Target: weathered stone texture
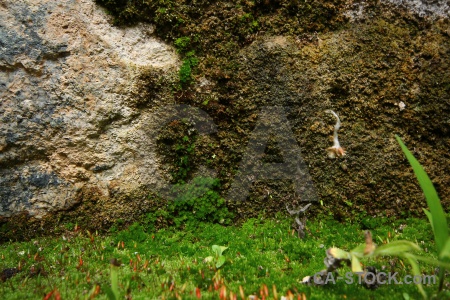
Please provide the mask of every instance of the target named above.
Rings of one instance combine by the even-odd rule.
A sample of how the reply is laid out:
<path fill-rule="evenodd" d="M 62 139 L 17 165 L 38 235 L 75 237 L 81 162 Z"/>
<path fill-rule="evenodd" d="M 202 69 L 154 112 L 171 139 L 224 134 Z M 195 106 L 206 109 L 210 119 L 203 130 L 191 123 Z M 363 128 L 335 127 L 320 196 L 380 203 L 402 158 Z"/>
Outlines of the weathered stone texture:
<path fill-rule="evenodd" d="M 93 226 L 111 225 L 115 218 L 142 214 L 149 205 L 147 191 L 161 182 L 156 173 L 158 169 L 170 173 L 159 161 L 178 159 L 169 146 L 157 154 L 155 135 L 161 125 L 156 112 L 170 102 L 189 104 L 205 109 L 218 125 L 218 135 L 197 144 L 197 156 L 206 159 L 222 178 L 223 190 L 228 189 L 260 108 L 267 105 L 291 107 L 289 118 L 320 196 L 329 212 L 342 220 L 358 212 L 394 215 L 406 210 L 422 212 L 423 199 L 419 188 L 394 138 L 396 132 L 419 155 L 437 187 L 444 204 L 448 206 L 448 148 L 450 144 L 448 112 L 449 1 L 418 0 L 346 1 L 314 1 L 313 5 L 292 1 L 268 1 L 257 8 L 235 5 L 231 2 L 197 3 L 188 4 L 181 0 L 171 2 L 176 15 L 142 1 L 105 1 L 118 24 L 135 24 L 134 19 L 155 22 L 158 35 L 169 41 L 186 36 L 199 38 L 186 49 L 195 50 L 199 60 L 191 86 L 176 91 L 178 58 L 174 50 L 154 37 L 153 26 L 149 24 L 123 28 L 112 26 L 108 15 L 90 0 L 35 1 L 0 1 L 0 219 L 25 211 L 38 218 L 49 212 L 71 208 L 80 201 L 89 200 L 79 207 L 80 214 L 103 222 L 92 222 Z M 273 185 L 273 197 L 269 199 L 266 185 L 255 185 L 253 198 L 242 204 L 231 203 L 230 207 L 242 217 L 257 216 L 260 211 L 278 212 L 289 186 Z M 325 151 L 332 128 L 322 111 L 332 108 L 342 116 L 341 142 L 348 152 L 346 158 L 335 162 L 327 160 Z"/>
<path fill-rule="evenodd" d="M 35 1 L 0 1 L 0 202 L 0 216 L 7 217 L 24 210 L 38 218 L 49 211 L 69 208 L 80 199 L 79 195 L 84 188 L 96 187 L 102 195 L 108 196 L 112 189 L 129 190 L 151 183 L 155 157 L 147 153 L 145 133 L 140 131 L 147 123 L 141 123 L 147 118 L 135 107 L 136 95 L 140 93 L 138 82 L 140 74 L 149 70 L 168 70 L 177 65 L 177 56 L 170 47 L 152 37 L 153 29 L 149 24 L 123 29 L 110 26 L 106 13 L 89 0 Z"/>
<path fill-rule="evenodd" d="M 429 16 L 433 18 L 443 17 L 447 19 L 450 15 L 450 1 L 446 0 L 385 0 L 386 2 L 390 2 L 396 5 L 404 7 L 410 11 L 412 11 L 422 17 Z"/>

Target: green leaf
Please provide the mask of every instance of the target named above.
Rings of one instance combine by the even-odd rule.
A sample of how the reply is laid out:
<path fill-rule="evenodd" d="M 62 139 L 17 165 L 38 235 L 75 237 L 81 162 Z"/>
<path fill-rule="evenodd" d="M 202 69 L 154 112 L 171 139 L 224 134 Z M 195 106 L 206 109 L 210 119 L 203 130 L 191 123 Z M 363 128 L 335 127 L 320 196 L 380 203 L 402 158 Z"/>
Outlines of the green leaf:
<path fill-rule="evenodd" d="M 407 253 L 403 256 L 407 259 L 410 264 L 412 268 L 412 274 L 415 276 L 422 276 L 419 266 L 414 256 L 408 253 Z M 428 299 L 427 295 L 421 283 L 417 284 L 416 285 L 419 291 L 422 295 L 424 299 Z"/>
<path fill-rule="evenodd" d="M 439 255 L 439 259 L 446 259 L 450 258 L 450 237 L 449 237 L 446 242 L 444 246 L 444 247 Z"/>
<path fill-rule="evenodd" d="M 221 254 L 227 249 L 229 248 L 227 247 L 215 245 L 212 246 L 212 250 L 216 255 L 217 256 L 223 255 Z"/>
<path fill-rule="evenodd" d="M 111 266 L 111 284 L 112 292 L 114 293 L 115 299 L 119 299 L 120 295 L 119 296 L 118 283 L 118 276 L 117 269 L 113 266 Z"/>
<path fill-rule="evenodd" d="M 93 299 L 95 297 L 95 293 L 98 286 L 97 284 L 94 284 L 92 288 L 88 294 L 86 295 L 84 299 L 86 300 L 91 299 Z"/>
<path fill-rule="evenodd" d="M 416 255 L 408 253 L 404 253 L 406 254 L 402 256 L 407 256 L 416 259 L 414 260 L 419 260 L 434 266 L 438 266 L 443 268 L 444 269 L 450 269 L 450 263 L 427 257 L 421 256 Z"/>
<path fill-rule="evenodd" d="M 432 216 L 432 227 L 434 230 L 435 242 L 437 246 L 437 252 L 440 254 L 443 250 L 449 236 L 448 227 L 446 217 L 438 196 L 436 191 L 431 181 L 421 165 L 403 143 L 401 139 L 397 135 L 396 138 L 406 156 L 412 167 L 422 189 L 425 195 L 426 200 Z"/>
<path fill-rule="evenodd" d="M 350 253 L 360 258 L 364 257 L 364 250 L 366 245 L 365 244 L 361 244 L 359 245 L 352 250 L 351 251 Z"/>
<path fill-rule="evenodd" d="M 107 286 L 102 286 L 102 290 L 106 293 L 109 300 L 118 300 L 120 296 L 118 289 L 118 276 L 117 271 L 114 266 L 111 266 L 111 287 Z"/>
<path fill-rule="evenodd" d="M 356 273 L 357 272 L 363 272 L 361 265 L 358 259 L 355 255 L 351 255 L 351 266 L 352 272 Z"/>
<path fill-rule="evenodd" d="M 216 268 L 220 268 L 225 262 L 226 260 L 225 256 L 221 255 L 221 257 L 220 255 L 216 263 Z"/>
<path fill-rule="evenodd" d="M 106 286 L 102 286 L 102 290 L 106 293 L 109 300 L 117 300 L 117 299 L 114 294 L 111 288 L 112 287 Z"/>
<path fill-rule="evenodd" d="M 424 207 L 423 210 L 427 217 L 431 225 L 433 232 L 434 234 L 433 219 L 431 213 L 426 209 Z"/>
<path fill-rule="evenodd" d="M 399 240 L 401 241 L 394 241 L 380 246 L 375 249 L 374 254 L 375 256 L 379 255 L 384 256 L 397 256 L 401 255 L 406 252 L 419 251 L 421 250 L 419 246 L 416 244 L 412 242 L 404 240 Z"/>

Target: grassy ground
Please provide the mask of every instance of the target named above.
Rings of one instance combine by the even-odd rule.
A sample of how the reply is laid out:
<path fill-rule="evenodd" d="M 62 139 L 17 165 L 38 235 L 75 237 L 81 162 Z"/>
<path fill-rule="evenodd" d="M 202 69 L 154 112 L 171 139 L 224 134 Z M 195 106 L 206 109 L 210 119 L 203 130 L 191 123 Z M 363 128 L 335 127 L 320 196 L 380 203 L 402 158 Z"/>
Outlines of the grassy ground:
<path fill-rule="evenodd" d="M 342 224 L 324 217 L 307 222 L 308 233 L 305 239 L 300 239 L 291 231 L 291 221 L 281 216 L 273 220 L 251 219 L 239 227 L 214 224 L 202 224 L 198 227 L 181 229 L 169 228 L 153 232 L 136 223 L 126 230 L 105 236 L 91 233 L 76 226 L 59 237 L 40 238 L 29 242 L 11 242 L 0 245 L 0 266 L 1 270 L 0 299 L 41 299 L 53 291 L 52 299 L 59 294 L 62 299 L 114 299 L 113 295 L 108 296 L 107 292 L 114 294 L 116 274 L 118 279 L 117 291 L 122 299 L 198 299 L 218 299 L 226 293 L 226 299 L 239 299 L 253 295 L 261 299 L 280 299 L 282 295 L 297 299 L 403 299 L 406 292 L 411 299 L 421 299 L 415 285 L 384 285 L 373 291 L 355 283 L 348 286 L 343 280 L 324 286 L 302 285 L 302 278 L 324 269 L 323 262 L 327 248 L 334 246 L 349 250 L 364 241 L 364 229 L 370 228 L 376 244 L 399 239 L 407 239 L 420 245 L 427 256 L 434 256 L 434 245 L 431 228 L 426 220 L 416 219 L 399 220 L 379 219 L 366 219 L 362 224 Z M 400 277 L 410 273 L 408 266 L 396 259 L 386 259 L 363 262 L 379 269 L 385 267 L 385 272 L 399 272 Z M 218 270 L 213 263 L 203 263 L 204 258 L 214 254 L 210 247 L 214 244 L 229 247 L 224 253 L 226 261 Z M 421 268 L 424 273 L 433 274 L 433 267 L 422 264 Z M 11 277 L 7 268 L 17 268 L 21 271 Z M 436 291 L 437 284 L 425 286 L 427 292 Z M 344 267 L 340 275 L 350 270 Z"/>

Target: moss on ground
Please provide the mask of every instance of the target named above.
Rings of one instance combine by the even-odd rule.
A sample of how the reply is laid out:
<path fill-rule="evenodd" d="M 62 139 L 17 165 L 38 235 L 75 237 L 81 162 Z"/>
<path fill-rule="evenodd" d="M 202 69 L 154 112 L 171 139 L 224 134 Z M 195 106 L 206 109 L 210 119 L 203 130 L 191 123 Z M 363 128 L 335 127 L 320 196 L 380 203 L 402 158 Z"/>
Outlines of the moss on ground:
<path fill-rule="evenodd" d="M 66 230 L 54 237 L 36 238 L 28 242 L 11 242 L 0 244 L 0 288 L 2 299 L 40 299 L 55 289 L 63 299 L 106 298 L 106 291 L 111 283 L 111 270 L 118 273 L 118 290 L 120 297 L 139 299 L 197 299 L 198 292 L 205 299 L 218 299 L 220 294 L 227 290 L 227 299 L 232 292 L 240 299 L 240 286 L 246 297 L 253 295 L 263 298 L 267 290 L 266 299 L 279 299 L 292 293 L 296 299 L 304 294 L 307 299 L 402 299 L 405 292 L 413 299 L 419 299 L 420 295 L 415 285 L 385 284 L 374 290 L 367 289 L 356 281 L 348 286 L 342 279 L 327 286 L 306 285 L 301 283 L 303 277 L 312 275 L 324 268 L 323 260 L 327 248 L 335 246 L 348 250 L 364 241 L 364 232 L 357 222 L 345 225 L 325 216 L 306 223 L 309 232 L 304 240 L 299 239 L 290 229 L 290 222 L 283 215 L 273 219 L 251 218 L 240 226 L 224 226 L 217 224 L 203 224 L 183 230 L 163 229 L 157 231 L 146 223 L 134 224 L 126 230 L 107 235 L 100 235 L 95 231 L 87 231 L 85 227 L 69 225 Z M 417 243 L 425 250 L 424 256 L 435 258 L 431 229 L 427 221 L 418 219 L 398 220 L 386 218 L 372 218 L 366 223 L 373 227 L 372 232 L 375 242 L 380 245 L 389 241 L 407 239 Z M 370 265 L 386 272 L 398 272 L 397 280 L 412 272 L 407 265 L 394 258 L 364 260 L 366 267 Z M 214 244 L 229 247 L 224 253 L 225 263 L 219 269 L 203 261 L 207 257 L 214 254 L 210 247 Z M 420 268 L 424 274 L 433 274 L 435 268 L 421 263 Z M 437 283 L 424 286 L 429 294 L 437 291 Z M 341 277 L 351 269 L 346 267 L 341 270 Z"/>

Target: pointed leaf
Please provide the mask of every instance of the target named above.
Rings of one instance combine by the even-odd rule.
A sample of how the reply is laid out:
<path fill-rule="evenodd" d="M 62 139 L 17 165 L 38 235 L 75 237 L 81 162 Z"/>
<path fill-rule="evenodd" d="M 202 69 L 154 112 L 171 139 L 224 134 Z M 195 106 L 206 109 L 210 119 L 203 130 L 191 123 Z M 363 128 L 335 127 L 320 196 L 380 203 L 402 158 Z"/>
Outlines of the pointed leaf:
<path fill-rule="evenodd" d="M 116 267 L 112 266 L 111 266 L 111 289 L 115 297 L 115 299 L 119 299 L 120 296 L 118 288 L 119 284 L 118 283 L 118 273 Z"/>
<path fill-rule="evenodd" d="M 396 138 L 412 167 L 422 189 L 425 195 L 426 200 L 432 216 L 432 226 L 434 230 L 435 241 L 437 248 L 437 252 L 441 253 L 449 236 L 447 221 L 445 214 L 436 191 L 431 181 L 421 165 L 403 143 L 401 139 L 397 135 Z"/>
<path fill-rule="evenodd" d="M 351 255 L 351 266 L 352 272 L 356 273 L 359 272 L 363 272 L 361 265 L 358 259 L 355 255 Z"/>
<path fill-rule="evenodd" d="M 431 213 L 426 209 L 424 207 L 423 210 L 427 217 L 429 221 L 429 222 L 431 225 L 433 232 L 434 233 L 433 221 Z"/>
<path fill-rule="evenodd" d="M 221 255 L 221 257 L 220 255 L 216 263 L 216 268 L 220 268 L 225 262 L 226 261 L 225 256 Z"/>
<path fill-rule="evenodd" d="M 217 255 L 215 256 L 219 256 L 222 255 L 225 250 L 229 248 L 227 247 L 215 245 L 212 246 L 212 251 Z"/>
<path fill-rule="evenodd" d="M 406 253 L 405 256 L 412 268 L 412 274 L 415 276 L 422 276 L 419 266 L 417 262 L 414 258 L 414 256 L 409 254 L 410 253 Z M 419 291 L 422 295 L 424 299 L 428 299 L 427 295 L 421 283 L 417 284 L 416 285 Z"/>
<path fill-rule="evenodd" d="M 118 300 L 120 296 L 118 289 L 118 276 L 116 268 L 113 266 L 111 266 L 110 273 L 111 286 L 106 286 L 108 285 L 102 286 L 102 290 L 106 293 L 109 300 Z"/>
<path fill-rule="evenodd" d="M 450 258 L 450 237 L 449 237 L 446 242 L 444 246 L 444 247 L 439 255 L 440 260 L 441 259 Z"/>
<path fill-rule="evenodd" d="M 434 266 L 442 267 L 442 269 L 450 269 L 450 263 L 427 257 L 414 255 L 415 254 L 405 253 L 406 254 L 402 256 L 407 256 L 416 259 L 414 260 L 419 260 Z"/>
<path fill-rule="evenodd" d="M 102 285 L 102 290 L 106 293 L 109 300 L 117 300 L 114 293 L 113 292 L 111 288 L 112 287 L 110 287 L 106 285 L 104 285 L 103 287 Z"/>
<path fill-rule="evenodd" d="M 375 249 L 374 254 L 374 255 L 389 256 L 397 256 L 402 254 L 406 252 L 419 251 L 422 249 L 416 244 L 409 241 L 404 240 L 400 240 L 398 241 L 394 241 L 387 244 L 382 245 Z"/>

